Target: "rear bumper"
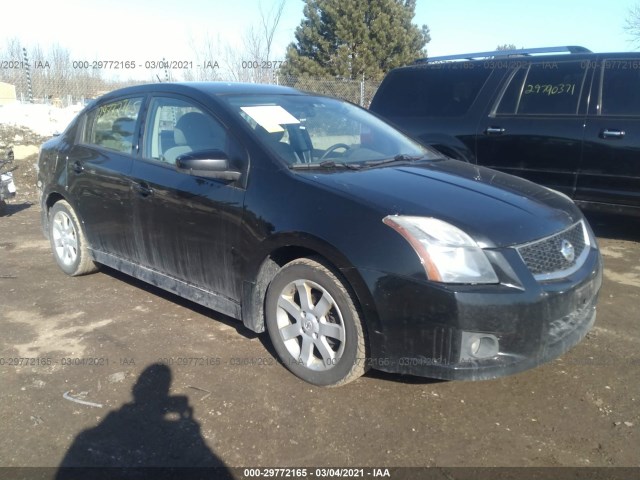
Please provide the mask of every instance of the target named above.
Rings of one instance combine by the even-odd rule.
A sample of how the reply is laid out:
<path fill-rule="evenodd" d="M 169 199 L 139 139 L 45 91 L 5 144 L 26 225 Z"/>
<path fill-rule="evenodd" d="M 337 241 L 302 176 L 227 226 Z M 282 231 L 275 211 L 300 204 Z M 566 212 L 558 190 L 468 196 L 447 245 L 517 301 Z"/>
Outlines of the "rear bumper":
<path fill-rule="evenodd" d="M 449 286 L 368 271 L 361 272 L 372 290 L 379 316 L 379 323 L 370 329 L 371 358 L 366 359 L 369 366 L 381 370 L 449 380 L 483 380 L 520 372 L 556 358 L 581 341 L 595 322 L 597 297 L 602 281 L 602 264 L 598 250 L 592 248 L 588 258 L 580 269 L 567 278 L 551 282 L 536 282 L 526 269 L 516 272 L 524 280 L 521 285 Z M 495 355 L 477 358 L 469 354 L 469 338 L 493 338 L 497 345 Z"/>

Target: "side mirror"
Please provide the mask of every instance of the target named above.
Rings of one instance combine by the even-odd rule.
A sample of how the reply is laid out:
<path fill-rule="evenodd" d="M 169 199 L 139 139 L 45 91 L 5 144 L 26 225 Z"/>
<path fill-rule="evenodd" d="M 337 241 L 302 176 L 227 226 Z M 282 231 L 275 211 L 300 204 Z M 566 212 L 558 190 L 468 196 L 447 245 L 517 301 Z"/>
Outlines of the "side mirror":
<path fill-rule="evenodd" d="M 177 171 L 196 176 L 232 181 L 238 180 L 241 176 L 241 172 L 230 169 L 228 157 L 225 153 L 219 150 L 208 150 L 204 151 L 190 152 L 176 157 L 176 167 Z"/>

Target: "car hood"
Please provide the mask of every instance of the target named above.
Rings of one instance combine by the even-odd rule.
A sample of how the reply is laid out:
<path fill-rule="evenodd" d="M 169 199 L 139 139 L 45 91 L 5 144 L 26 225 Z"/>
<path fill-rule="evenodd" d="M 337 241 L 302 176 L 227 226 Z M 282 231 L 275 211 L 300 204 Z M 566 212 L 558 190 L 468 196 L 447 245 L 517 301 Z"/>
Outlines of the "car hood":
<path fill-rule="evenodd" d="M 358 202 L 378 209 L 382 216 L 395 214 L 434 217 L 448 222 L 462 229 L 476 239 L 481 246 L 489 248 L 521 244 L 556 233 L 581 219 L 581 213 L 571 200 L 561 194 L 523 179 L 487 168 L 451 159 L 382 166 L 354 171 L 308 171 L 299 173 L 308 180 L 340 193 Z"/>

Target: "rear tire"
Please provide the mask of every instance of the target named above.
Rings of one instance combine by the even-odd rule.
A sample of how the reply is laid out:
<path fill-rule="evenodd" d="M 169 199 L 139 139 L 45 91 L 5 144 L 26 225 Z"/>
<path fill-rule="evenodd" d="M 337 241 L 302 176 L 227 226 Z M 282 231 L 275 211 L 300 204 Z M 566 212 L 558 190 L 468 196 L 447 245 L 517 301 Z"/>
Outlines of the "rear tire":
<path fill-rule="evenodd" d="M 366 370 L 366 333 L 352 295 L 336 273 L 327 266 L 312 258 L 299 258 L 283 266 L 271 282 L 266 293 L 265 313 L 267 329 L 275 349 L 284 366 L 301 379 L 318 386 L 337 386 L 345 384 L 361 376 Z"/>
<path fill-rule="evenodd" d="M 75 212 L 68 202 L 61 200 L 54 204 L 49 213 L 49 236 L 54 258 L 59 267 L 67 274 L 71 276 L 78 276 L 88 274 L 97 271 L 97 267 L 88 250 L 86 240 Z"/>

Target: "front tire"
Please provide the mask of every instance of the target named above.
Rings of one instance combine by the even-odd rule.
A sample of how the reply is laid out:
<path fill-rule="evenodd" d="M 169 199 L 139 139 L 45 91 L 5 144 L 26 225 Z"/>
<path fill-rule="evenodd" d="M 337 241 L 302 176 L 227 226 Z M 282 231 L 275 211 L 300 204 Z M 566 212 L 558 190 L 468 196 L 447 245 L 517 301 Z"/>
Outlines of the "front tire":
<path fill-rule="evenodd" d="M 321 386 L 337 386 L 345 384 L 361 376 L 366 370 L 366 335 L 355 301 L 345 285 L 329 267 L 312 258 L 300 258 L 283 266 L 271 282 L 266 293 L 265 312 L 267 329 L 275 349 L 282 363 L 293 373 L 307 382 Z"/>
<path fill-rule="evenodd" d="M 49 236 L 54 258 L 61 269 L 70 276 L 79 276 L 94 272 L 98 270 L 89 253 L 86 240 L 82 231 L 77 215 L 68 202 L 61 200 L 54 204 L 49 213 Z"/>

